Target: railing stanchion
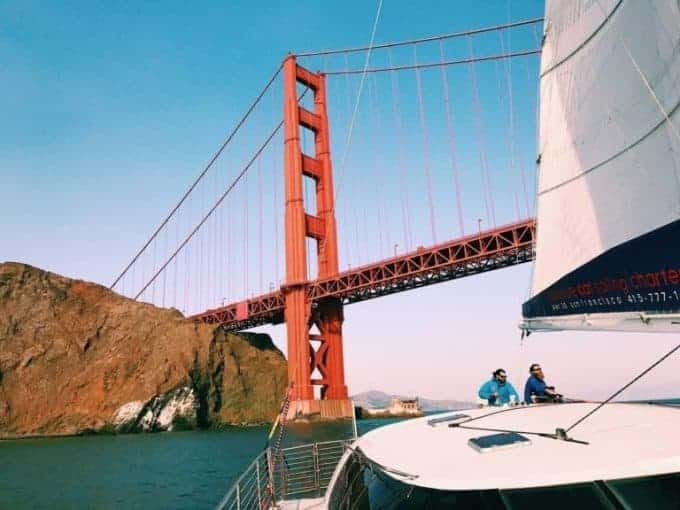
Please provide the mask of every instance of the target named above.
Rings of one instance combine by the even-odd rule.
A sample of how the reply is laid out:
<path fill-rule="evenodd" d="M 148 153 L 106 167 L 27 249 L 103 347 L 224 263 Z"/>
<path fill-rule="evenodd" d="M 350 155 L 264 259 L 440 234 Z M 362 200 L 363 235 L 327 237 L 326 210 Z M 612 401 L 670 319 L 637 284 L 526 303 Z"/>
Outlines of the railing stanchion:
<path fill-rule="evenodd" d="M 312 453 L 313 457 L 314 475 L 314 479 L 315 489 L 319 496 L 321 491 L 319 471 L 318 447 L 318 443 L 316 441 L 313 445 Z"/>
<path fill-rule="evenodd" d="M 256 482 L 257 492 L 258 508 L 262 507 L 261 506 L 262 499 L 261 495 L 260 480 L 260 473 L 259 462 L 257 462 L 256 465 Z"/>

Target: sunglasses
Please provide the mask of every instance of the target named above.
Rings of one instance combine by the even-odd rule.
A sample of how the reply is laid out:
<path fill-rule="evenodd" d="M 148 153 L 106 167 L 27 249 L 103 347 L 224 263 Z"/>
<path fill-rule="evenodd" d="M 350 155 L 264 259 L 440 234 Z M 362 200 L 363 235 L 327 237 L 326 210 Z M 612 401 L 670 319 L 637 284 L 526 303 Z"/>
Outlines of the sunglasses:
<path fill-rule="evenodd" d="M 535 368 L 530 371 L 534 372 L 537 372 L 543 370 L 539 367 L 537 368 Z"/>

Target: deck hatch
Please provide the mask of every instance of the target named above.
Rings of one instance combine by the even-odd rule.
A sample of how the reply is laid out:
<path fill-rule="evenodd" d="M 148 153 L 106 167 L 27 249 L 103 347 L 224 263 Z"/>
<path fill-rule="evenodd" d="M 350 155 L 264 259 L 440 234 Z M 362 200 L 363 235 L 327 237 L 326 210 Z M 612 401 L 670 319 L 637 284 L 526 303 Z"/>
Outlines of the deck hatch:
<path fill-rule="evenodd" d="M 437 425 L 441 423 L 445 423 L 455 421 L 466 418 L 470 418 L 470 416 L 466 414 L 462 414 L 458 413 L 460 414 L 455 414 L 451 416 L 440 417 L 431 419 L 427 421 L 427 425 L 433 426 Z"/>
<path fill-rule="evenodd" d="M 513 432 L 505 432 L 501 433 L 477 437 L 469 439 L 468 443 L 472 448 L 481 453 L 483 453 L 530 445 L 531 443 L 530 439 L 520 434 Z"/>

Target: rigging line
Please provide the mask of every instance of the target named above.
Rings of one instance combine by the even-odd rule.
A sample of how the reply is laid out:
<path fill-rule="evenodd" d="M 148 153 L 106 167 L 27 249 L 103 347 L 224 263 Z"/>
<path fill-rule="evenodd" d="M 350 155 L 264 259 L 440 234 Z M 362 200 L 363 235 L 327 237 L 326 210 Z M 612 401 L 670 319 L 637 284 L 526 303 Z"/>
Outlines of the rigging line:
<path fill-rule="evenodd" d="M 347 140 L 345 146 L 341 160 L 340 170 L 340 174 L 338 178 L 338 185 L 335 191 L 336 202 L 342 183 L 342 179 L 344 172 L 346 161 L 352 139 L 353 129 L 360 102 L 367 69 L 370 61 L 371 49 L 373 45 L 378 22 L 379 21 L 383 0 L 379 0 L 376 14 L 373 26 L 369 44 L 366 54 L 363 71 L 361 76 L 353 113 L 350 122 Z"/>
<path fill-rule="evenodd" d="M 680 349 L 680 343 L 677 345 L 642 372 L 600 404 L 595 408 L 579 419 L 567 428 L 565 429 L 567 433 L 581 423 L 600 409 L 606 404 L 644 376 L 645 375 L 673 354 Z"/>
<path fill-rule="evenodd" d="M 449 424 L 449 428 L 458 428 L 462 429 L 504 433 L 514 433 L 526 435 L 533 435 L 550 439 L 563 439 L 555 433 L 545 433 L 541 432 L 506 429 L 502 429 L 481 427 L 460 425 L 456 423 Z M 565 441 L 584 445 L 588 445 L 588 442 L 571 438 L 566 438 Z"/>
<path fill-rule="evenodd" d="M 349 48 L 311 52 L 296 53 L 296 57 L 304 57 L 345 53 L 352 53 L 370 50 L 389 48 L 414 44 L 441 40 L 479 34 L 487 32 L 507 29 L 521 26 L 534 24 L 543 22 L 544 18 L 534 18 L 506 24 L 475 29 L 462 32 L 457 32 L 404 41 L 388 43 L 384 43 L 367 47 L 361 47 Z"/>
<path fill-rule="evenodd" d="M 203 170 L 182 197 L 148 240 L 112 284 L 109 288 L 114 288 L 117 283 L 136 261 L 184 202 L 221 154 L 237 133 L 273 83 L 281 71 L 283 64 L 281 64 L 261 91 L 223 143 L 216 152 Z"/>
<path fill-rule="evenodd" d="M 487 56 L 453 60 L 443 62 L 434 62 L 415 65 L 408 65 L 372 68 L 368 68 L 364 70 L 358 69 L 332 71 L 328 71 L 324 73 L 328 76 L 348 74 L 375 73 L 392 71 L 409 70 L 419 68 L 428 68 L 452 65 L 467 64 L 477 62 L 489 61 L 526 56 L 541 53 L 542 50 L 539 48 Z"/>
<path fill-rule="evenodd" d="M 283 124 L 282 120 L 273 130 L 264 142 L 258 149 L 255 154 L 243 168 L 229 186 L 223 193 L 218 200 L 185 239 L 164 264 L 134 298 L 136 300 L 177 255 L 207 220 L 210 216 L 225 199 L 236 185 L 247 172 L 257 158 L 267 146 L 278 132 Z"/>

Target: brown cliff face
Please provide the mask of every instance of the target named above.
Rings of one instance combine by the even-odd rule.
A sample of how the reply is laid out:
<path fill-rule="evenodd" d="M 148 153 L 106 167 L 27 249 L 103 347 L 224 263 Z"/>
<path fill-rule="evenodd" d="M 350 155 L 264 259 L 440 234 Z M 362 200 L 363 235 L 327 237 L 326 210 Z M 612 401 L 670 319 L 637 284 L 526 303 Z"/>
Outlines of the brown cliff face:
<path fill-rule="evenodd" d="M 272 421 L 286 385 L 286 361 L 267 335 L 247 334 L 227 334 L 208 326 L 187 321 L 178 311 L 158 308 L 122 297 L 99 285 L 67 278 L 20 263 L 2 263 L 0 267 L 0 436 L 43 434 L 74 434 L 90 430 L 115 429 L 124 431 L 166 429 L 182 426 L 218 426 L 222 424 L 243 424 Z"/>

